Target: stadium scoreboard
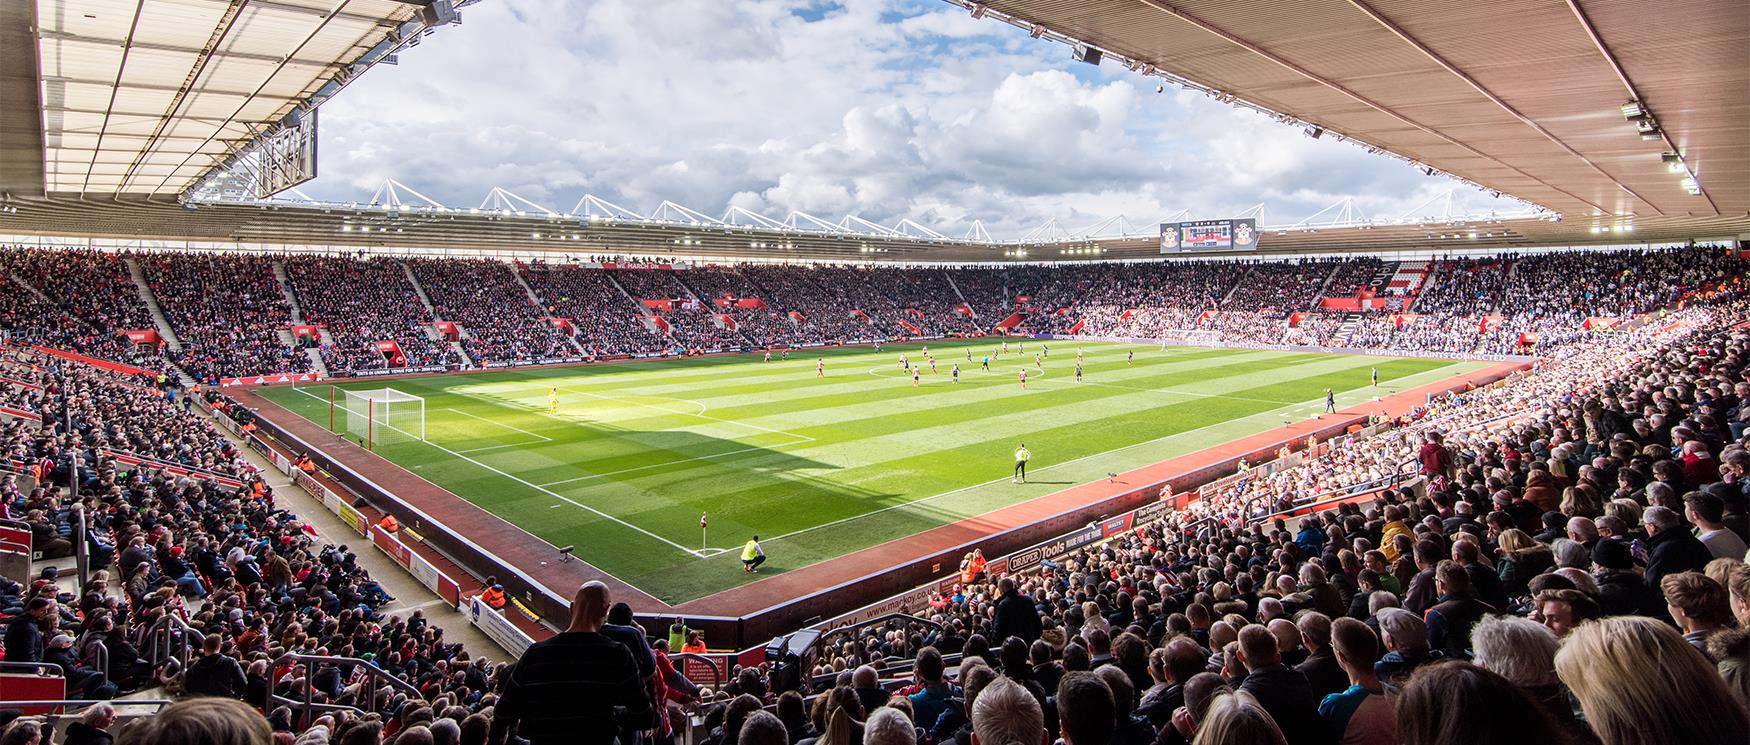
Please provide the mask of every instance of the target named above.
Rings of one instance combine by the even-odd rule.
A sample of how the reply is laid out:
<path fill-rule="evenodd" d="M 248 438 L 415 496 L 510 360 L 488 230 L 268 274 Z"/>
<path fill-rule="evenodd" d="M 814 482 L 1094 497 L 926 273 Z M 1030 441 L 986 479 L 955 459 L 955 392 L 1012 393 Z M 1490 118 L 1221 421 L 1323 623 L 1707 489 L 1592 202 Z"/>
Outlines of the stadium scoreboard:
<path fill-rule="evenodd" d="M 1166 254 L 1197 251 L 1256 250 L 1259 235 L 1255 218 L 1243 218 L 1170 223 L 1162 223 L 1160 227 L 1160 253 Z"/>

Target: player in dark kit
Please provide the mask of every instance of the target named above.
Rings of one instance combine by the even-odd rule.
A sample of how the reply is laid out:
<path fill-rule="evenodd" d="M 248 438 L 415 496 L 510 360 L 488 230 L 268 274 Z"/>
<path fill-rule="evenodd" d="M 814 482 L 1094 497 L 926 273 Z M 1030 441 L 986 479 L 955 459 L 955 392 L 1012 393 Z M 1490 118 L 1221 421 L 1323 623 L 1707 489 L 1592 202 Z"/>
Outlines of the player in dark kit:
<path fill-rule="evenodd" d="M 1083 378 L 1083 368 L 1082 364 L 1078 362 L 1075 366 L 1074 377 L 1077 382 L 1081 382 Z"/>

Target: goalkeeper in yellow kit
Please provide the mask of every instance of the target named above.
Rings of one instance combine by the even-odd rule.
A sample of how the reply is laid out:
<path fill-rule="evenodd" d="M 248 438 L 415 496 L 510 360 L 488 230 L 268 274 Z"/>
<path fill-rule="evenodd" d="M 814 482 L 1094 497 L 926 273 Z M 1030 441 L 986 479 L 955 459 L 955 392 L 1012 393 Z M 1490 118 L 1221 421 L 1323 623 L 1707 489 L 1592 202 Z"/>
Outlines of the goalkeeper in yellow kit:
<path fill-rule="evenodd" d="M 558 398 L 557 388 L 551 388 L 548 399 L 548 406 L 550 415 L 557 414 Z"/>

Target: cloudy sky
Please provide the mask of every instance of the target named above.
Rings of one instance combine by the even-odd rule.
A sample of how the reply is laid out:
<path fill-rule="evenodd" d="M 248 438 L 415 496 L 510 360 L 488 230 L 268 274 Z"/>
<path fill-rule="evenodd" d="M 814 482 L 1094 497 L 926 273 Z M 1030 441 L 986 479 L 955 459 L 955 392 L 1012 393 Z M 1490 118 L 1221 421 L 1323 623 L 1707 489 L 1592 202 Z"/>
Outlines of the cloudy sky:
<path fill-rule="evenodd" d="M 998 238 L 1015 238 L 1052 217 L 1073 230 L 1120 214 L 1143 226 L 1184 208 L 1199 218 L 1229 217 L 1262 201 L 1268 224 L 1291 223 L 1349 195 L 1370 216 L 1394 217 L 1454 184 L 1348 144 L 1308 139 L 1296 129 L 1173 87 L 1156 94 L 1156 83 L 1110 63 L 1097 67 L 1071 61 L 1070 50 L 938 0 L 488 0 L 463 10 L 463 25 L 447 28 L 400 56 L 400 65 L 375 67 L 322 111 L 321 177 L 302 189 L 315 198 L 364 201 L 385 177 L 392 177 L 450 206 L 475 207 L 492 186 L 501 186 L 552 209 L 568 211 L 586 192 L 644 213 L 666 199 L 715 216 L 735 205 L 780 219 L 795 209 L 835 221 L 850 213 L 887 225 L 907 217 L 958 238 L 976 218 Z M 1513 209 L 1460 185 L 1460 198 L 1475 208 Z"/>

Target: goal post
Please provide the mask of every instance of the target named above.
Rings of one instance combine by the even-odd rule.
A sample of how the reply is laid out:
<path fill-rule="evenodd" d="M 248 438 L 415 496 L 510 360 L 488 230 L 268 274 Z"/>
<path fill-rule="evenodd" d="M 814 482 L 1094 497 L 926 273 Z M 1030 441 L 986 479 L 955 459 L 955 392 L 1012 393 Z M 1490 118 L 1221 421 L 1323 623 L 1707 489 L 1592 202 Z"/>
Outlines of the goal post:
<path fill-rule="evenodd" d="M 425 440 L 425 400 L 421 397 L 391 388 L 365 390 L 345 390 L 346 431 L 371 449 L 380 444 Z"/>

